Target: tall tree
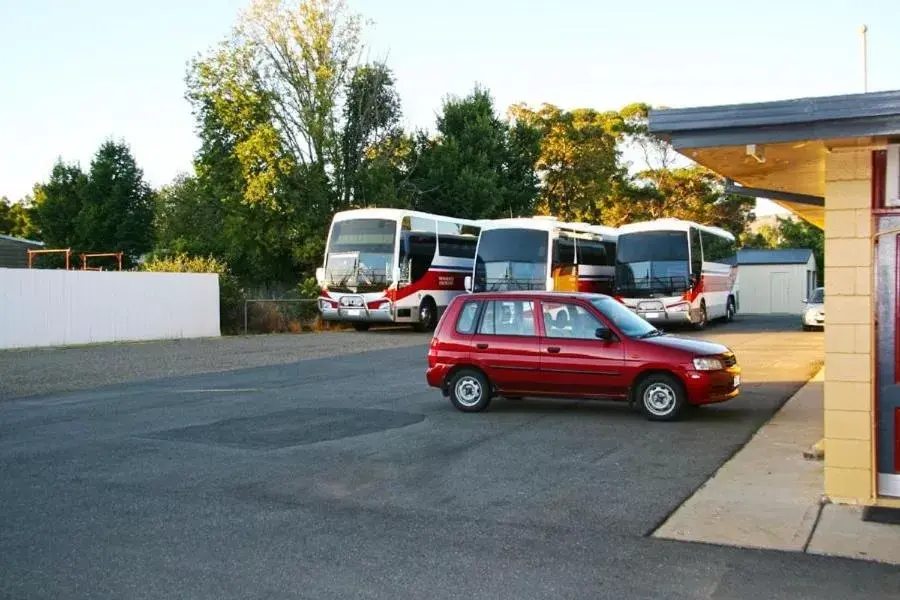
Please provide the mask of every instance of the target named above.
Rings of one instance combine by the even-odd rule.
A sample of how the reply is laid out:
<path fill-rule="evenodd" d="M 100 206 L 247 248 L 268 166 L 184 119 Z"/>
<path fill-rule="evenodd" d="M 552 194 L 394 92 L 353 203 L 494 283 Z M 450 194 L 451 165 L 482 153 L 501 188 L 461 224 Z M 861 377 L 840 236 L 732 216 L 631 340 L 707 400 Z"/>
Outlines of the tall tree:
<path fill-rule="evenodd" d="M 469 218 L 488 218 L 531 215 L 537 180 L 532 170 L 524 166 L 534 161 L 535 138 L 526 131 L 514 128 L 512 135 L 509 124 L 496 115 L 491 96 L 486 90 L 477 87 L 467 98 L 447 98 L 437 121 L 438 137 L 431 139 L 419 134 L 411 179 L 414 206 L 421 210 Z"/>
<path fill-rule="evenodd" d="M 126 143 L 110 141 L 103 142 L 94 156 L 84 192 L 81 209 L 76 217 L 73 245 L 80 250 L 100 252 L 123 251 L 130 264 L 152 248 L 154 238 L 153 229 L 153 214 L 154 196 Z"/>
<path fill-rule="evenodd" d="M 400 114 L 391 74 L 382 64 L 357 69 L 362 21 L 339 0 L 254 0 L 239 22 L 231 37 L 208 55 L 193 62 L 188 73 L 188 97 L 193 106 L 202 146 L 195 159 L 198 199 L 221 205 L 206 212 L 222 214 L 221 241 L 204 245 L 219 248 L 235 274 L 245 281 L 258 284 L 296 279 L 320 261 L 329 220 L 334 210 L 352 204 L 369 203 L 373 185 L 380 197 L 397 174 L 383 166 L 390 161 L 372 161 L 382 136 L 391 131 Z M 373 172 L 358 175 L 362 168 Z"/>
<path fill-rule="evenodd" d="M 40 229 L 42 238 L 48 248 L 58 248 L 77 247 L 76 229 L 83 206 L 88 182 L 88 177 L 77 164 L 66 164 L 60 160 L 52 168 L 49 180 L 35 187 L 35 204 L 34 213 L 36 225 Z"/>
<path fill-rule="evenodd" d="M 401 115 L 400 101 L 394 86 L 394 80 L 391 72 L 384 64 L 376 63 L 357 67 L 347 85 L 343 112 L 344 124 L 341 141 L 342 201 L 343 207 L 373 205 L 383 205 L 391 200 L 385 193 L 397 192 L 387 183 L 393 181 L 391 170 L 397 168 L 397 157 L 405 140 L 398 126 Z"/>
<path fill-rule="evenodd" d="M 601 112 L 590 109 L 563 110 L 547 103 L 536 110 L 522 104 L 510 107 L 510 112 L 516 121 L 540 132 L 540 151 L 534 166 L 541 180 L 541 187 L 537 210 L 543 214 L 550 214 L 565 220 L 599 223 L 603 220 L 606 207 L 614 201 L 626 178 L 627 171 L 620 163 L 619 143 L 624 125 L 622 117 L 617 111 Z"/>

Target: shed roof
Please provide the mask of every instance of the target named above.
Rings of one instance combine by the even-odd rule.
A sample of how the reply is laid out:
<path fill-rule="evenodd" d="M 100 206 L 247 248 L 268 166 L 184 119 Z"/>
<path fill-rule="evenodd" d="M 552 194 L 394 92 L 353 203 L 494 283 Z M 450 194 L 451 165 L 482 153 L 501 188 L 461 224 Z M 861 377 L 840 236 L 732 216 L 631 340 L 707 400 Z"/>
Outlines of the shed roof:
<path fill-rule="evenodd" d="M 16 242 L 26 245 L 39 246 L 44 246 L 44 243 L 42 242 L 21 238 L 0 234 L 0 239 L 9 241 Z"/>
<path fill-rule="evenodd" d="M 799 249 L 742 249 L 738 251 L 737 259 L 738 265 L 763 265 L 786 264 L 807 264 L 812 254 L 812 250 L 807 248 Z"/>

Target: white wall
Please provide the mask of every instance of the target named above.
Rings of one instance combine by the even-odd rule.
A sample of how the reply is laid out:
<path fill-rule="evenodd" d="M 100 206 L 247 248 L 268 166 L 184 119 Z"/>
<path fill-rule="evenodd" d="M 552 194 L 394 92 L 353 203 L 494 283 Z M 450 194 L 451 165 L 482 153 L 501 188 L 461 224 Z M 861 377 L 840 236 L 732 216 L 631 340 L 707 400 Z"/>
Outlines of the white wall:
<path fill-rule="evenodd" d="M 814 269 L 814 260 L 810 259 L 807 264 L 769 265 L 739 265 L 740 289 L 740 314 L 801 314 L 808 291 L 807 271 Z"/>
<path fill-rule="evenodd" d="M 15 348 L 125 341 L 220 336 L 218 274 L 200 274 L 129 272 L 106 272 L 0 268 L 0 348 Z"/>

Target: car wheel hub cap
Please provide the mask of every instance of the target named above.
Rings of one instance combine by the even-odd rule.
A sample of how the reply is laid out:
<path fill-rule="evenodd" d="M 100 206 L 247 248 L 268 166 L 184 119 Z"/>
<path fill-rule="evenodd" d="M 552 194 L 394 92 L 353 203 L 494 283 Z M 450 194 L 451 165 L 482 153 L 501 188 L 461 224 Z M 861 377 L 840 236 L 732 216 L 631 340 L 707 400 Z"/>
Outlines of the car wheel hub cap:
<path fill-rule="evenodd" d="M 475 379 L 471 377 L 464 377 L 457 382 L 456 387 L 456 395 L 459 402 L 465 406 L 472 406 L 478 403 L 482 394 L 482 389 L 480 383 Z"/>
<path fill-rule="evenodd" d="M 647 389 L 644 394 L 644 403 L 648 410 L 652 413 L 660 416 L 668 414 L 674 407 L 677 400 L 673 389 L 667 385 L 659 384 L 654 384 Z"/>

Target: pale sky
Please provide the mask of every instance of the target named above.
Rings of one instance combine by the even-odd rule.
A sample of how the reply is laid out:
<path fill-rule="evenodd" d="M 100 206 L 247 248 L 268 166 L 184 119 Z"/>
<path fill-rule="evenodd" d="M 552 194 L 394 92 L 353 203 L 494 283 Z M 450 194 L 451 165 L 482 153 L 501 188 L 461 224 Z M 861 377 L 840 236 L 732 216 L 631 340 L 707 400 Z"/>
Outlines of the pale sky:
<path fill-rule="evenodd" d="M 591 0 L 530 1 L 526 0 L 346 0 L 350 8 L 374 21 L 366 36 L 371 58 L 385 58 L 396 75 L 407 127 L 431 126 L 442 99 L 447 94 L 464 95 L 478 82 L 490 89 L 500 110 L 515 102 L 552 103 L 568 108 L 615 109 L 634 101 L 677 107 L 862 92 L 861 23 L 869 27 L 869 91 L 900 89 L 900 2 L 888 0 L 759 0 L 748 2 L 646 0 L 638 2 Z M 128 142 L 151 184 L 158 187 L 189 168 L 197 143 L 189 104 L 183 99 L 186 61 L 224 38 L 247 0 L 28 0 L 0 0 L 0 194 L 17 200 L 48 175 L 57 156 L 87 166 L 94 151 L 109 136 Z"/>

